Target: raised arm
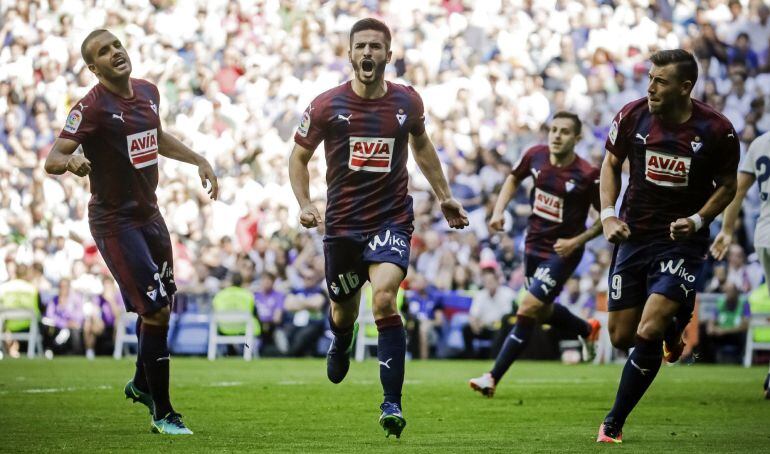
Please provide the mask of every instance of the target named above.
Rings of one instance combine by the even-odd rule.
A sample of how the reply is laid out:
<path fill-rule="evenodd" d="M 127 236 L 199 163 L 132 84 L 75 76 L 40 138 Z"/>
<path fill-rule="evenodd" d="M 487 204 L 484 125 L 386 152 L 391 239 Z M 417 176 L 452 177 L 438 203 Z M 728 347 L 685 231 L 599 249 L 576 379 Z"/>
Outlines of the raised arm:
<path fill-rule="evenodd" d="M 416 163 L 427 179 L 440 203 L 443 214 L 451 228 L 461 229 L 469 224 L 468 216 L 462 206 L 456 199 L 452 198 L 450 189 L 442 170 L 440 161 L 433 145 L 427 133 L 424 132 L 418 136 L 410 135 L 410 142 Z"/>
<path fill-rule="evenodd" d="M 615 213 L 615 204 L 620 193 L 621 185 L 621 174 L 623 161 L 607 150 L 602 165 L 600 175 L 600 199 L 601 207 L 600 218 L 605 236 L 609 242 L 617 243 L 626 240 L 630 234 L 630 230 L 627 224 L 619 219 Z"/>
<path fill-rule="evenodd" d="M 724 257 L 732 240 L 735 224 L 743 202 L 747 192 L 756 179 L 755 175 L 743 172 L 739 172 L 737 179 L 737 190 L 734 198 L 725 210 L 721 229 L 711 246 L 710 250 L 713 257 L 718 260 L 722 260 Z"/>
<path fill-rule="evenodd" d="M 212 200 L 216 200 L 218 193 L 218 185 L 217 178 L 209 162 L 202 156 L 192 150 L 174 136 L 165 132 L 161 132 L 159 138 L 158 151 L 162 156 L 179 161 L 195 165 L 198 167 L 198 171 L 202 186 L 207 189 L 207 180 L 209 183 L 208 192 Z"/>
<path fill-rule="evenodd" d="M 305 148 L 296 143 L 289 158 L 289 176 L 292 189 L 300 207 L 300 224 L 307 228 L 313 228 L 324 222 L 317 208 L 312 204 L 309 191 L 309 177 L 308 164 L 313 155 L 314 151 Z"/>
<path fill-rule="evenodd" d="M 504 213 L 506 208 L 515 194 L 521 182 L 515 175 L 509 174 L 503 184 L 496 200 L 492 215 L 488 223 L 490 230 L 495 231 L 502 231 L 504 227 Z"/>
<path fill-rule="evenodd" d="M 44 167 L 47 173 L 52 174 L 59 175 L 69 171 L 78 176 L 82 177 L 91 172 L 90 162 L 85 156 L 78 154 L 74 154 L 80 143 L 69 139 L 61 138 L 57 138 L 51 150 L 46 159 Z"/>

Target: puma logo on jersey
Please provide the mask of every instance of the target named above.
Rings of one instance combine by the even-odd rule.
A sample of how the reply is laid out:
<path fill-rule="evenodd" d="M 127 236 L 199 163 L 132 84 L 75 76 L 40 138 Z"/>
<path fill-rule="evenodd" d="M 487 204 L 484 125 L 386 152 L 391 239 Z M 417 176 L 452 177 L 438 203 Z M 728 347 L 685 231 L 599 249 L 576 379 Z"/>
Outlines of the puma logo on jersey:
<path fill-rule="evenodd" d="M 659 186 L 668 187 L 684 187 L 688 185 L 689 181 L 689 172 L 691 164 L 691 158 L 686 156 L 679 156 L 647 149 L 645 158 L 646 166 L 645 180 Z"/>
<path fill-rule="evenodd" d="M 398 252 L 400 257 L 403 257 L 403 253 L 404 251 L 395 247 L 391 247 L 391 251 L 393 251 Z"/>
<path fill-rule="evenodd" d="M 388 369 L 390 369 L 389 362 L 392 361 L 393 358 L 390 358 L 385 361 L 386 362 L 380 361 L 379 362 L 380 365 L 385 367 Z"/>
<path fill-rule="evenodd" d="M 123 112 L 120 112 L 120 115 L 114 114 L 112 114 L 112 118 L 115 119 L 117 119 L 124 123 L 125 123 L 125 120 L 123 118 Z"/>
<path fill-rule="evenodd" d="M 90 106 L 85 105 L 82 103 L 78 103 L 78 104 L 80 107 L 81 112 L 87 108 L 88 107 Z"/>
<path fill-rule="evenodd" d="M 632 366 L 638 370 L 641 374 L 642 375 L 647 375 L 650 371 L 650 369 L 641 368 L 632 358 L 630 361 L 630 362 Z"/>
<path fill-rule="evenodd" d="M 352 114 L 350 114 L 346 117 L 341 114 L 338 114 L 337 119 L 346 121 L 348 124 L 349 126 L 350 124 L 350 119 L 352 116 Z"/>
<path fill-rule="evenodd" d="M 650 134 L 648 133 L 647 135 L 643 136 L 639 133 L 637 133 L 636 136 L 636 138 L 640 139 L 645 146 L 647 143 L 647 138 L 648 138 Z"/>
<path fill-rule="evenodd" d="M 685 298 L 686 298 L 690 295 L 688 294 L 694 290 L 695 289 L 690 289 L 686 288 L 684 284 L 680 284 L 680 288 L 685 292 Z"/>
<path fill-rule="evenodd" d="M 530 170 L 535 180 L 537 179 L 540 173 L 540 170 L 534 168 L 534 167 L 530 169 Z"/>

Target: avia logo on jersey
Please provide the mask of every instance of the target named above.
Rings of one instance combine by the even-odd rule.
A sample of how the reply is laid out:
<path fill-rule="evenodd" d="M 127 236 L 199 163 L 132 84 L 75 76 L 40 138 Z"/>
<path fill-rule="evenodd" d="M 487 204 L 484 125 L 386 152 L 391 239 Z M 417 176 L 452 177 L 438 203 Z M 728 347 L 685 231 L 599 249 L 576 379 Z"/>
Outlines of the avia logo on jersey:
<path fill-rule="evenodd" d="M 661 272 L 666 273 L 683 278 L 686 282 L 693 283 L 695 280 L 695 276 L 687 272 L 686 268 L 682 266 L 684 262 L 684 259 L 679 259 L 675 265 L 673 260 L 663 261 L 660 262 Z"/>
<path fill-rule="evenodd" d="M 563 221 L 563 206 L 564 202 L 561 197 L 551 194 L 536 187 L 533 206 L 533 213 L 545 219 L 553 222 L 560 223 Z"/>
<path fill-rule="evenodd" d="M 395 142 L 395 138 L 350 137 L 349 142 L 350 153 L 348 165 L 351 170 L 360 171 L 360 170 L 384 173 L 390 172 L 394 146 Z"/>
<path fill-rule="evenodd" d="M 691 161 L 690 157 L 674 155 L 646 149 L 646 180 L 657 185 L 665 187 L 682 187 L 688 185 Z"/>
<path fill-rule="evenodd" d="M 157 163 L 158 149 L 157 129 L 153 129 L 127 136 L 127 142 L 128 152 L 131 162 L 135 168 L 140 169 Z"/>

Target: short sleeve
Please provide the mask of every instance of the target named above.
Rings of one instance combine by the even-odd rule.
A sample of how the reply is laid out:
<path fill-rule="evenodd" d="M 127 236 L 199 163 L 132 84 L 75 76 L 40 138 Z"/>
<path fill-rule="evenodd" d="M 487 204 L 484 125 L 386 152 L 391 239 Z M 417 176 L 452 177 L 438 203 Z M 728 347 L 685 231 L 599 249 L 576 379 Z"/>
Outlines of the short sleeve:
<path fill-rule="evenodd" d="M 412 120 L 410 128 L 410 134 L 416 137 L 422 135 L 425 131 L 425 122 L 424 105 L 420 95 L 411 87 L 408 87 L 413 99 L 413 107 L 412 105 L 414 119 Z"/>
<path fill-rule="evenodd" d="M 530 174 L 530 167 L 532 152 L 532 148 L 526 150 L 519 160 L 513 167 L 511 174 L 515 177 L 520 181 L 526 179 Z"/>
<path fill-rule="evenodd" d="M 724 169 L 724 173 L 737 173 L 739 161 L 740 161 L 740 145 L 737 134 L 730 123 L 728 126 L 718 139 L 718 145 L 717 150 L 720 150 L 719 157 L 720 163 L 721 161 L 720 167 Z"/>
<path fill-rule="evenodd" d="M 58 137 L 71 140 L 81 144 L 87 141 L 95 133 L 98 128 L 98 123 L 95 118 L 96 107 L 89 104 L 93 103 L 84 99 L 75 104 L 70 111 L 65 122 L 65 125 Z"/>
<path fill-rule="evenodd" d="M 300 122 L 294 137 L 295 143 L 309 150 L 314 150 L 324 140 L 325 124 L 323 113 L 325 106 L 316 98 L 305 110 L 302 115 Z"/>
<path fill-rule="evenodd" d="M 626 106 L 616 114 L 611 123 L 607 139 L 605 142 L 605 149 L 623 161 L 626 158 L 628 151 L 627 143 L 624 132 L 626 128 L 627 118 Z"/>
<path fill-rule="evenodd" d="M 759 150 L 758 140 L 754 140 L 750 145 L 747 152 L 741 161 L 739 167 L 739 171 L 748 174 L 755 175 L 756 171 L 755 168 L 755 164 Z"/>

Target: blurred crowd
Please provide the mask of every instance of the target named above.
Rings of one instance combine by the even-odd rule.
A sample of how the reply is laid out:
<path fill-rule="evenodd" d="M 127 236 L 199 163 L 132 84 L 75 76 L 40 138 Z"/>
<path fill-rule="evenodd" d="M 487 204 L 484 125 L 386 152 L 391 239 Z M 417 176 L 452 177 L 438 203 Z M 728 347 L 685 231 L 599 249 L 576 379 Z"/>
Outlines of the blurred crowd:
<path fill-rule="evenodd" d="M 305 295 L 315 287 L 321 298 L 288 298 L 258 312 L 264 323 L 280 325 L 300 312 L 304 327 L 325 310 L 321 230 L 306 231 L 297 225 L 297 207 L 289 184 L 287 160 L 301 113 L 314 96 L 352 77 L 347 55 L 350 26 L 361 17 L 379 17 L 391 27 L 393 57 L 385 78 L 414 86 L 424 99 L 428 128 L 454 192 L 470 213 L 471 227 L 461 232 L 449 232 L 425 180 L 410 160 L 411 187 L 416 216 L 405 312 L 417 320 L 435 320 L 436 297 L 422 305 L 414 295 L 437 291 L 448 296 L 490 292 L 492 284 L 517 292 L 523 284 L 523 237 L 529 212 L 529 186 L 523 186 L 507 210 L 506 235 L 490 235 L 486 225 L 500 184 L 525 148 L 544 141 L 547 121 L 559 109 L 576 112 L 585 124 L 577 152 L 598 167 L 612 116 L 627 102 L 646 95 L 648 55 L 655 50 L 680 47 L 692 51 L 700 62 L 701 76 L 692 95 L 718 108 L 735 124 L 744 151 L 753 138 L 770 129 L 770 10 L 763 0 L 530 0 L 492 1 L 435 0 L 347 1 L 221 0 L 5 0 L 0 6 L 0 283 L 19 278 L 33 283 L 42 296 L 43 314 L 65 283 L 69 291 L 91 296 L 90 312 L 105 308 L 98 298 L 117 299 L 105 284 L 107 271 L 97 252 L 87 224 L 88 180 L 71 175 L 46 176 L 42 164 L 72 105 L 97 82 L 79 55 L 81 40 L 94 28 L 107 28 L 121 38 L 133 61 L 133 76 L 155 82 L 161 93 L 160 113 L 165 128 L 210 160 L 220 180 L 220 200 L 208 201 L 194 167 L 166 159 L 160 161 L 159 203 L 173 238 L 176 281 L 181 293 L 214 295 L 240 275 L 243 286 L 258 294 L 268 286 L 283 295 Z M 710 265 L 702 290 L 724 292 L 731 283 L 744 295 L 758 287 L 762 279 L 751 245 L 760 198 L 752 187 L 728 261 Z M 611 250 L 603 238 L 590 242 L 576 276 L 567 284 L 562 301 L 579 313 L 592 314 L 605 291 Z M 325 164 L 320 150 L 311 161 L 311 194 L 322 208 L 325 197 Z M 483 314 L 470 324 L 475 331 L 500 328 L 499 320 Z M 72 324 L 82 328 L 89 315 L 81 311 Z"/>

